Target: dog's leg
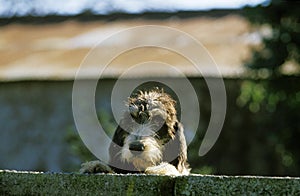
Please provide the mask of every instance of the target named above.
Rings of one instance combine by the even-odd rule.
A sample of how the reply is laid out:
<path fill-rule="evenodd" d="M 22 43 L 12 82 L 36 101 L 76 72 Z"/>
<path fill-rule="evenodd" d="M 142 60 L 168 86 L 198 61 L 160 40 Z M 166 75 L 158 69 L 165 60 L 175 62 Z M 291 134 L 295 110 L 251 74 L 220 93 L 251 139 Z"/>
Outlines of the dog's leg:
<path fill-rule="evenodd" d="M 84 163 L 81 166 L 81 170 L 80 168 L 79 173 L 83 174 L 86 173 L 90 174 L 99 173 L 114 173 L 114 172 L 109 166 L 102 162 L 98 160 L 94 161 L 92 161 Z"/>
<path fill-rule="evenodd" d="M 181 175 L 177 169 L 172 165 L 166 162 L 165 162 L 161 163 L 162 164 L 156 166 L 148 167 L 145 171 L 146 174 L 150 174 L 167 175 L 172 175 L 176 176 Z"/>

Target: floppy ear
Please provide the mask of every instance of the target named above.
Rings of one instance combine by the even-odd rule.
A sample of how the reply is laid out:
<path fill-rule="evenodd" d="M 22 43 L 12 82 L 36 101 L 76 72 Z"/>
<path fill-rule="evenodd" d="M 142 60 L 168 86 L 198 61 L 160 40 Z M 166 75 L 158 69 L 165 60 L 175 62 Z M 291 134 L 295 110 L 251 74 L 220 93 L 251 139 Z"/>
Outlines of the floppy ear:
<path fill-rule="evenodd" d="M 174 126 L 175 133 L 175 137 L 174 139 L 169 141 L 165 146 L 164 153 L 163 152 L 164 158 L 163 159 L 176 167 L 179 172 L 183 172 L 184 169 L 188 168 L 187 157 L 187 149 L 186 142 L 184 134 L 184 130 L 182 124 L 178 122 L 176 122 Z"/>
<path fill-rule="evenodd" d="M 135 170 L 132 164 L 122 162 L 120 156 L 121 155 L 120 151 L 121 151 L 124 144 L 124 141 L 128 134 L 128 133 L 119 126 L 118 126 L 115 132 L 111 143 L 109 149 L 109 165 L 115 173 L 126 173 L 130 172 L 134 173 Z"/>
<path fill-rule="evenodd" d="M 120 151 L 124 144 L 124 140 L 128 133 L 119 126 L 118 126 L 113 136 L 112 141 L 109 148 L 110 161 L 114 160 Z"/>

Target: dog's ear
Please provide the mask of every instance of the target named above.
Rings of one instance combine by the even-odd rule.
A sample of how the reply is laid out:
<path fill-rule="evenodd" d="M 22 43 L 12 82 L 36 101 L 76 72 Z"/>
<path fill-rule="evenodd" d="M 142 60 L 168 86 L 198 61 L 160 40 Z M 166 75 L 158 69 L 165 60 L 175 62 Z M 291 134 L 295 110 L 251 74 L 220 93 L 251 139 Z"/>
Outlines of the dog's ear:
<path fill-rule="evenodd" d="M 114 133 L 114 137 L 113 135 L 112 142 L 116 144 L 117 144 L 122 147 L 124 144 L 124 140 L 128 134 L 128 132 L 124 130 L 121 126 L 118 126 L 115 132 Z"/>
<path fill-rule="evenodd" d="M 174 123 L 175 137 L 174 139 L 169 141 L 165 146 L 164 155 L 164 161 L 166 161 L 173 165 L 177 168 L 179 172 L 181 172 L 186 168 L 188 168 L 187 157 L 187 149 L 183 126 L 178 122 Z"/>
<path fill-rule="evenodd" d="M 177 130 L 176 133 L 176 138 L 178 138 L 179 142 L 179 150 L 178 163 L 176 167 L 177 167 L 178 171 L 182 173 L 182 172 L 188 168 L 189 168 L 189 164 L 187 162 L 187 147 L 186 140 L 185 138 L 183 125 L 180 123 L 178 122 L 174 125 L 176 126 L 175 129 Z"/>
<path fill-rule="evenodd" d="M 109 165 L 115 173 L 126 173 L 130 172 L 134 173 L 135 169 L 136 170 L 132 164 L 122 162 L 120 157 L 122 148 L 123 147 L 125 138 L 128 136 L 128 132 L 121 128 L 123 127 L 119 126 L 118 126 L 115 132 L 111 143 L 109 149 L 109 157 L 110 157 L 109 161 Z"/>
<path fill-rule="evenodd" d="M 109 150 L 110 157 L 112 157 L 116 156 L 117 153 L 120 152 L 120 151 L 124 144 L 124 140 L 128 134 L 128 133 L 119 126 L 118 126 L 113 136 L 112 141 L 110 145 Z"/>
<path fill-rule="evenodd" d="M 121 126 L 118 126 L 113 136 L 112 141 L 109 148 L 109 164 L 112 169 L 116 172 L 119 172 L 115 166 L 117 165 L 121 165 L 122 164 L 120 160 L 120 152 L 124 144 L 124 140 L 125 138 L 128 134 L 126 131 L 121 128 Z"/>
<path fill-rule="evenodd" d="M 128 133 L 119 126 L 118 126 L 113 136 L 112 141 L 110 145 L 109 150 L 110 162 L 113 162 L 119 159 L 118 155 L 122 148 L 124 144 L 124 140 Z"/>

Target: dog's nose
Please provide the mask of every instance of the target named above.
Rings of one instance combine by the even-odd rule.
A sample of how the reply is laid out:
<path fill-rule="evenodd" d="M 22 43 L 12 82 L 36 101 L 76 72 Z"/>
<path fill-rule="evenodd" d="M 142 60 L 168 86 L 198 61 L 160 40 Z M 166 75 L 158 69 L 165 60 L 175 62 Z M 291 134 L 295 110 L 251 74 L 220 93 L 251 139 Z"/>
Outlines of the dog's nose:
<path fill-rule="evenodd" d="M 145 147 L 143 143 L 138 141 L 134 142 L 132 142 L 129 146 L 129 150 L 133 151 L 132 152 L 132 153 L 137 154 L 142 152 L 143 150 L 144 152 Z"/>

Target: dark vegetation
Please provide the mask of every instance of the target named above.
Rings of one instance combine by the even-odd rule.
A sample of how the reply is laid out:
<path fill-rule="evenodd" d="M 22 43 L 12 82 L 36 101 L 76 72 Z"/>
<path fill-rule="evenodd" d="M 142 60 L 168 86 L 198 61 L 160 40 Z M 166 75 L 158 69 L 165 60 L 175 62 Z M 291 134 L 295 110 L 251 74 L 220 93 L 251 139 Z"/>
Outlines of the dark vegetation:
<path fill-rule="evenodd" d="M 288 0 L 284 1 L 280 0 L 272 0 L 269 6 L 265 7 L 261 6 L 258 6 L 254 8 L 246 8 L 244 14 L 252 23 L 258 27 L 263 26 L 270 29 L 269 35 L 264 35 L 262 42 L 262 46 L 254 50 L 250 61 L 246 62 L 246 66 L 250 68 L 258 70 L 264 68 L 271 72 L 271 77 L 280 77 L 282 74 L 282 68 L 286 62 L 290 62 L 295 63 L 299 68 L 300 56 L 300 14 L 299 10 L 300 2 L 298 1 Z"/>

